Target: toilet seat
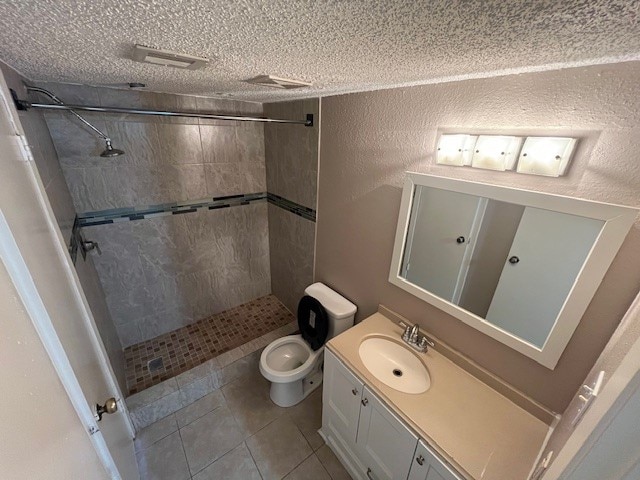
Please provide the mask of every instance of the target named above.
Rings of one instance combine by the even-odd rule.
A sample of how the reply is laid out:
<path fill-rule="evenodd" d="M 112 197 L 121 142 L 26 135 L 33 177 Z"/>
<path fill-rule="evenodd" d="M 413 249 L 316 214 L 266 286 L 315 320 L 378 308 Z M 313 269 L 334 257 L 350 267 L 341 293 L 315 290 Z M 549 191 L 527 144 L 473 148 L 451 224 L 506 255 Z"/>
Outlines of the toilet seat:
<path fill-rule="evenodd" d="M 299 333 L 298 335 L 291 335 L 280 338 L 272 342 L 262 351 L 260 361 L 260 370 L 263 376 L 268 380 L 275 383 L 285 383 L 294 382 L 303 378 L 308 374 L 315 364 L 317 359 L 323 352 L 323 348 L 313 351 Z M 287 369 L 287 364 L 292 363 L 300 365 L 291 369 Z"/>
<path fill-rule="evenodd" d="M 329 321 L 327 313 L 325 309 L 319 301 L 313 297 L 308 295 L 304 295 L 299 302 L 297 312 L 297 320 L 299 329 L 302 337 L 314 351 L 317 350 L 323 346 L 327 338 L 329 330 Z"/>

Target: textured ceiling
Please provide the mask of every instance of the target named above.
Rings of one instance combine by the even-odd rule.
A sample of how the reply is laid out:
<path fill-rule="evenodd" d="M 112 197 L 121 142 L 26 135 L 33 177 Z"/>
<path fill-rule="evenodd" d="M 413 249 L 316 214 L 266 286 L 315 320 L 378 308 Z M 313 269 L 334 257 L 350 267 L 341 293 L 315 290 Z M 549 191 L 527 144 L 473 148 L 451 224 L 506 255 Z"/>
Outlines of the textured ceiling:
<path fill-rule="evenodd" d="M 82 1 L 58 0 L 3 0 L 0 4 L 0 58 L 33 80 L 109 85 L 136 82 L 147 83 L 149 90 L 210 96 L 224 92 L 246 100 L 267 101 L 316 96 L 410 84 L 624 60 L 640 59 L 640 3 L 636 0 L 542 0 L 324 1 L 269 0 L 263 1 L 149 0 L 104 0 Z M 211 58 L 211 63 L 202 71 L 193 71 L 136 63 L 128 58 L 135 43 Z M 315 85 L 305 90 L 283 91 L 245 84 L 240 81 L 263 73 L 309 81 Z"/>

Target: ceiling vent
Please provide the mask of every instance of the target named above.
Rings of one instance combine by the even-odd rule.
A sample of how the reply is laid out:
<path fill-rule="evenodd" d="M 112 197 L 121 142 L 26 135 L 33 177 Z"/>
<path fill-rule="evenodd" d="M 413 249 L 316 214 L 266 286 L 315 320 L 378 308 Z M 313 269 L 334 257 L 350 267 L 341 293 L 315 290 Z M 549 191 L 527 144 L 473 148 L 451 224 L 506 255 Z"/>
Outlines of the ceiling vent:
<path fill-rule="evenodd" d="M 277 77 L 270 75 L 262 75 L 246 80 L 246 83 L 271 87 L 273 88 L 288 89 L 293 89 L 307 87 L 312 85 L 312 83 L 302 81 L 298 80 L 288 79 Z"/>
<path fill-rule="evenodd" d="M 181 54 L 165 50 L 156 49 L 137 44 L 134 48 L 133 56 L 133 60 L 145 63 L 149 63 L 157 65 L 168 66 L 178 68 L 194 70 L 202 68 L 208 64 L 209 59 L 195 56 Z"/>

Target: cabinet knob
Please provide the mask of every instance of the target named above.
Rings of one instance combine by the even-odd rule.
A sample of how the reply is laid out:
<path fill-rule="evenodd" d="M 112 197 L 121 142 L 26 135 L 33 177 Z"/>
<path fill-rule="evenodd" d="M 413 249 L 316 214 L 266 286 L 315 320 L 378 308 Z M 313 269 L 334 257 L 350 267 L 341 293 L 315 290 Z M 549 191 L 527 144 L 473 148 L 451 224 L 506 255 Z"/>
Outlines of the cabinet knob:
<path fill-rule="evenodd" d="M 459 236 L 458 238 L 457 236 L 456 242 L 459 244 L 465 243 L 466 240 L 464 236 Z"/>
<path fill-rule="evenodd" d="M 509 263 L 513 264 L 517 264 L 520 260 L 517 256 L 513 256 L 508 259 Z"/>
<path fill-rule="evenodd" d="M 352 388 L 352 393 L 354 396 L 358 394 L 358 390 L 354 388 L 353 390 Z"/>
<path fill-rule="evenodd" d="M 363 398 L 361 401 L 362 405 L 365 406 L 368 404 L 368 400 L 367 398 Z"/>
<path fill-rule="evenodd" d="M 425 460 L 423 456 L 424 455 L 418 455 L 420 456 L 416 457 L 416 462 L 420 465 L 422 466 L 423 465 Z"/>

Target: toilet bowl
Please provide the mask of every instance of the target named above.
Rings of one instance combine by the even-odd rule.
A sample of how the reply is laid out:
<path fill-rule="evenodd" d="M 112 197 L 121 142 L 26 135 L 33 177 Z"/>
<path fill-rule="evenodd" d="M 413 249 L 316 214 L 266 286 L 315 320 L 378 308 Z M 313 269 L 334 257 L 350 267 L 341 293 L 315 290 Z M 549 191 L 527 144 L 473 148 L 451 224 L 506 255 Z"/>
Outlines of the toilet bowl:
<path fill-rule="evenodd" d="M 337 335 L 353 325 L 356 306 L 320 282 L 307 287 L 298 307 L 298 325 L 302 334 L 284 336 L 270 343 L 263 351 L 260 358 L 260 373 L 271 382 L 270 396 L 273 402 L 282 407 L 292 406 L 300 402 L 322 383 L 322 374 L 324 345 L 327 340 Z"/>

